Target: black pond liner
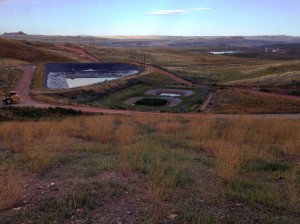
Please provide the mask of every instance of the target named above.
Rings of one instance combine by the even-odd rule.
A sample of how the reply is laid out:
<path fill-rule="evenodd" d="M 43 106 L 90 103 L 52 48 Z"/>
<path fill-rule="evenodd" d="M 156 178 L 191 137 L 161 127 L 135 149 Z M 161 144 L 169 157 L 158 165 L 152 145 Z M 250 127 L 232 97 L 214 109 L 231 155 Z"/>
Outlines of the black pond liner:
<path fill-rule="evenodd" d="M 86 78 L 119 78 L 130 75 L 130 71 L 138 71 L 137 75 L 138 74 L 144 71 L 144 68 L 133 64 L 123 63 L 115 63 L 112 62 L 108 63 L 49 63 L 45 65 L 45 78 L 44 83 L 48 88 L 47 83 L 50 72 L 52 77 L 57 78 L 58 80 L 57 88 L 59 89 L 59 86 L 62 85 L 61 88 L 66 88 L 65 84 L 63 83 L 65 79 Z M 53 73 L 58 73 L 54 75 Z"/>
<path fill-rule="evenodd" d="M 168 100 L 160 98 L 143 98 L 139 100 L 135 103 L 135 105 L 152 106 L 165 106 L 169 103 Z"/>

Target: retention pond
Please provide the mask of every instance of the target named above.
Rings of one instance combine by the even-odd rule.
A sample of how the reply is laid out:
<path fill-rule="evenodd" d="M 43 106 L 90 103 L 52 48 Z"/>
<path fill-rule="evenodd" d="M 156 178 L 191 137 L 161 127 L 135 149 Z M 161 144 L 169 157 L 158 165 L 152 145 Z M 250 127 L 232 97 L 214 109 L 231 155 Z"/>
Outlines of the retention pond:
<path fill-rule="evenodd" d="M 73 88 L 98 83 L 114 80 L 133 75 L 137 75 L 143 71 L 143 68 L 132 64 L 120 63 L 50 63 L 45 66 L 45 84 L 47 88 L 54 89 L 62 89 Z"/>

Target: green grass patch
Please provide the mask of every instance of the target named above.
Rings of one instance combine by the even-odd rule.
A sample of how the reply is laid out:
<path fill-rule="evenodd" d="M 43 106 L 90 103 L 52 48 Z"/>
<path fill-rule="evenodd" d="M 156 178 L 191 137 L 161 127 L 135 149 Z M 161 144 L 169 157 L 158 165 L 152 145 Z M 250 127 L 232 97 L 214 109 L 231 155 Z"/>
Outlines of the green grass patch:
<path fill-rule="evenodd" d="M 31 211 L 27 211 L 26 213 L 21 215 L 24 221 L 30 219 L 35 223 L 63 223 L 67 222 L 70 218 L 74 216 L 78 219 L 90 220 L 92 211 L 97 208 L 101 208 L 106 198 L 116 198 L 122 196 L 127 189 L 122 185 L 118 183 L 114 182 L 103 183 L 96 181 L 91 182 L 78 184 L 75 189 L 64 197 L 48 197 L 43 199 L 37 204 L 35 209 Z M 80 209 L 84 212 L 80 213 L 76 212 L 77 209 Z"/>
<path fill-rule="evenodd" d="M 252 204 L 257 203 L 265 206 L 272 207 L 280 207 L 280 201 L 278 193 L 270 187 L 261 184 L 248 181 L 244 180 L 236 180 L 230 184 L 226 187 L 225 192 L 228 197 L 233 200 L 239 200 Z"/>
<path fill-rule="evenodd" d="M 79 111 L 74 110 L 70 109 L 59 108 L 59 107 L 45 109 L 29 107 L 2 107 L 4 108 L 0 108 L 0 122 L 9 121 L 28 121 L 46 119 L 53 119 L 64 118 L 72 116 L 79 116 L 83 114 Z"/>
<path fill-rule="evenodd" d="M 190 176 L 186 174 L 185 169 L 188 160 L 183 160 L 188 157 L 182 150 L 169 148 L 160 144 L 157 139 L 149 138 L 144 137 L 143 143 L 136 145 L 126 146 L 120 147 L 120 154 L 118 155 L 120 167 L 122 169 L 127 169 L 140 172 L 145 175 L 146 178 L 151 189 L 158 193 L 162 199 L 167 199 L 172 196 L 173 193 L 177 191 L 178 188 L 181 188 L 191 183 L 193 180 Z"/>
<path fill-rule="evenodd" d="M 287 164 L 288 163 L 283 163 L 268 161 L 261 159 L 258 159 L 251 161 L 246 165 L 246 169 L 248 170 L 261 171 L 272 171 L 270 172 L 280 171 L 282 172 L 287 171 L 292 169 L 291 165 Z"/>
<path fill-rule="evenodd" d="M 215 167 L 216 163 L 215 159 L 211 157 L 201 157 L 197 158 L 194 160 L 206 166 L 211 167 Z"/>
<path fill-rule="evenodd" d="M 178 223 L 182 223 L 201 224 L 215 224 L 219 223 L 217 215 L 209 212 L 206 212 L 200 211 L 195 208 L 192 208 L 188 207 L 190 208 L 185 208 L 180 210 L 179 213 L 180 214 L 179 218 Z"/>
<path fill-rule="evenodd" d="M 0 90 L 4 92 L 7 92 L 12 90 L 16 87 L 15 86 L 20 79 L 22 73 L 20 70 L 12 69 L 4 69 L 0 67 Z"/>
<path fill-rule="evenodd" d="M 78 163 L 76 165 L 74 172 L 74 174 L 78 175 L 89 176 L 94 176 L 98 175 L 101 171 L 111 170 L 117 167 L 117 159 L 111 156 L 98 155 L 98 156 L 89 157 L 89 158 L 82 160 Z"/>

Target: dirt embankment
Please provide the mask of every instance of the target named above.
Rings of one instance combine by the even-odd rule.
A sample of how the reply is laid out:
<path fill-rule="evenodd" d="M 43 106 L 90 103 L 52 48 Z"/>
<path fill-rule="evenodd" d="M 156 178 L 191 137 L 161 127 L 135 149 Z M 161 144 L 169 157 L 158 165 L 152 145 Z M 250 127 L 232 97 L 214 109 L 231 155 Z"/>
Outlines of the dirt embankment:
<path fill-rule="evenodd" d="M 88 54 L 83 50 L 79 48 L 71 47 L 73 46 L 61 45 L 56 46 L 60 49 L 70 51 L 78 54 L 83 56 L 87 59 L 94 62 L 100 62 L 100 60 Z"/>
<path fill-rule="evenodd" d="M 44 49 L 26 44 L 20 41 L 12 40 L 8 40 L 0 38 L 0 57 L 3 58 L 10 58 L 17 59 L 22 61 L 31 62 L 36 63 L 34 62 L 47 61 L 73 61 L 73 60 L 69 58 Z"/>
<path fill-rule="evenodd" d="M 151 65 L 147 65 L 148 68 L 152 71 L 157 72 L 161 74 L 163 74 L 169 77 L 177 82 L 187 86 L 192 86 L 193 84 L 193 83 L 181 78 L 170 72 L 162 69 L 158 67 Z"/>

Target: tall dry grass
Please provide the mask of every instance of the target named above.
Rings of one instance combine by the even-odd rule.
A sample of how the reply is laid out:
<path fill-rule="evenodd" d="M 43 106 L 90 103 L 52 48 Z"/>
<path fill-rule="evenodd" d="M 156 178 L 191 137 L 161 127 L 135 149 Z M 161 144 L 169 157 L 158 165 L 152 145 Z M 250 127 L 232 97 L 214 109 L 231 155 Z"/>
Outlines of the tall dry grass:
<path fill-rule="evenodd" d="M 11 169 L 6 169 L 2 167 L 0 169 L 0 210 L 9 208 L 13 206 L 20 201 L 21 197 L 23 196 L 24 190 L 24 186 L 26 182 L 26 180 L 24 176 L 19 172 Z"/>
<path fill-rule="evenodd" d="M 213 155 L 217 161 L 217 171 L 221 178 L 228 180 L 235 178 L 239 173 L 242 166 L 251 160 L 260 158 L 271 159 L 278 157 L 278 155 L 283 154 L 290 156 L 295 156 L 300 154 L 300 134 L 300 122 L 291 120 L 267 119 L 257 119 L 249 117 L 243 117 L 236 119 L 203 119 L 194 117 L 188 127 L 187 137 L 189 140 L 190 146 L 199 150 L 203 150 Z"/>
<path fill-rule="evenodd" d="M 94 117 L 77 118 L 69 119 L 64 121 L 63 125 L 66 130 L 71 136 L 76 137 L 84 138 L 84 139 L 97 141 L 102 143 L 106 143 L 112 141 L 112 138 L 116 120 L 116 117 L 112 116 L 92 116 Z M 72 129 L 70 129 L 70 124 L 72 127 Z"/>
<path fill-rule="evenodd" d="M 133 143 L 137 133 L 136 127 L 134 123 L 130 122 L 128 124 L 128 122 L 123 124 L 118 127 L 114 134 L 116 142 L 119 144 L 124 145 L 129 145 Z"/>
<path fill-rule="evenodd" d="M 242 117 L 234 119 L 229 119 L 205 117 L 190 117 L 183 119 L 171 116 L 121 116 L 105 115 L 103 116 L 91 116 L 70 118 L 59 121 L 21 122 L 8 122 L 0 124 L 0 152 L 10 153 L 22 158 L 11 163 L 23 162 L 22 167 L 26 167 L 28 172 L 39 172 L 51 163 L 53 157 L 76 149 L 77 143 L 84 144 L 92 143 L 100 148 L 105 146 L 106 150 L 115 150 L 113 159 L 117 160 L 117 165 L 122 172 L 140 172 L 146 175 L 148 180 L 147 184 L 155 197 L 164 198 L 175 192 L 179 183 L 188 181 L 183 177 L 184 169 L 188 164 L 185 160 L 191 150 L 210 154 L 216 161 L 214 171 L 221 180 L 228 182 L 244 174 L 243 168 L 250 161 L 259 159 L 270 160 L 281 160 L 283 155 L 293 161 L 300 157 L 300 139 L 299 132 L 300 122 L 296 120 L 272 119 L 260 119 L 248 117 Z M 291 192 L 289 200 L 291 204 L 297 204 L 298 190 L 293 178 L 286 187 Z M 2 189 L 14 184 L 13 174 L 5 174 L 5 184 L 3 184 L 4 171 L 1 173 Z M 11 173 L 17 172 L 16 166 L 10 165 Z M 11 201 L 15 201 L 14 196 L 4 196 L 11 197 Z M 2 165 L 9 162 L 0 161 Z"/>
<path fill-rule="evenodd" d="M 175 121 L 171 122 L 170 121 L 168 122 L 161 122 L 156 125 L 156 128 L 159 130 L 160 134 L 164 135 L 177 134 L 179 133 L 182 134 L 182 129 L 183 127 L 181 123 Z"/>

